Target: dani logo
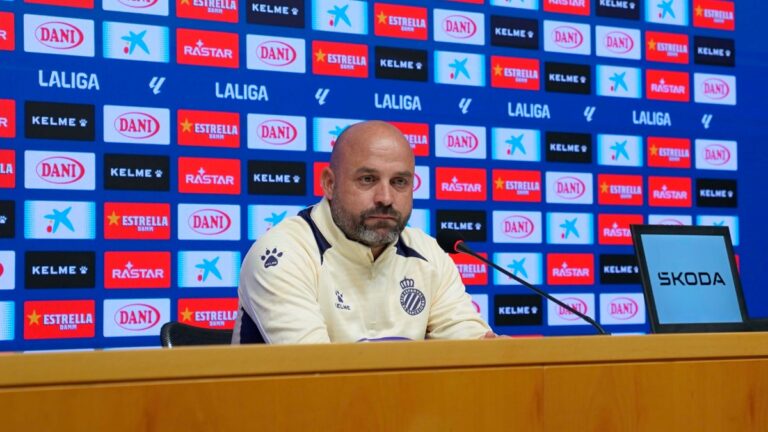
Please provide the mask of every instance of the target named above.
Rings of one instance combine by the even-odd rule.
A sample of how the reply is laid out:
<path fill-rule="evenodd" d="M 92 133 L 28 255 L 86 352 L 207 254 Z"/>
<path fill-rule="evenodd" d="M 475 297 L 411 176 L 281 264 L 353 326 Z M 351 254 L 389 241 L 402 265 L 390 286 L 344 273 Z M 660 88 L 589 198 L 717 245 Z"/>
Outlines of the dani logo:
<path fill-rule="evenodd" d="M 124 106 L 104 105 L 104 141 L 120 143 L 153 144 L 170 145 L 170 110 L 162 108 L 155 108 Z"/>
<path fill-rule="evenodd" d="M 593 178 L 591 173 L 548 172 L 545 173 L 546 184 L 546 203 L 593 204 Z"/>
<path fill-rule="evenodd" d="M 624 293 L 620 294 L 600 294 L 600 309 L 601 323 L 614 325 L 641 324 L 645 324 L 645 304 L 643 295 L 636 293 Z"/>
<path fill-rule="evenodd" d="M 240 205 L 179 204 L 178 209 L 179 220 L 178 227 L 178 240 L 240 240 Z"/>
<path fill-rule="evenodd" d="M 540 212 L 521 212 L 499 211 L 493 211 L 493 243 L 542 243 L 542 220 Z"/>
<path fill-rule="evenodd" d="M 696 160 L 695 165 L 697 169 L 723 170 L 734 171 L 738 170 L 737 151 L 737 142 L 733 141 L 713 140 L 697 139 L 695 145 Z"/>
<path fill-rule="evenodd" d="M 486 159 L 486 151 L 485 128 L 468 126 L 446 125 L 436 124 L 435 129 L 436 149 L 434 154 L 438 157 L 445 157 L 482 159 Z"/>
<path fill-rule="evenodd" d="M 88 57 L 95 57 L 94 24 L 92 20 L 25 14 L 24 19 L 24 51 L 36 53 L 66 55 Z"/>
<path fill-rule="evenodd" d="M 548 321 L 548 325 L 554 326 L 559 325 L 588 325 L 590 324 L 568 310 L 551 301 L 547 301 Z M 581 313 L 594 319 L 594 294 L 556 294 L 554 297 Z"/>
<path fill-rule="evenodd" d="M 118 300 L 104 300 L 104 318 L 103 331 L 105 337 L 155 336 L 159 335 L 162 324 L 170 320 L 170 299 L 122 299 Z"/>
<path fill-rule="evenodd" d="M 596 55 L 603 57 L 622 58 L 629 59 L 640 60 L 642 50 L 640 30 L 635 29 L 601 26 L 595 26 L 596 48 Z"/>
<path fill-rule="evenodd" d="M 731 75 L 718 75 L 712 74 L 694 73 L 694 101 L 698 103 L 703 103 L 727 105 L 736 105 L 736 77 Z"/>
<path fill-rule="evenodd" d="M 25 189 L 54 189 L 77 190 L 95 190 L 95 157 L 93 153 L 55 152 L 32 151 L 28 149 L 25 153 Z"/>
<path fill-rule="evenodd" d="M 273 36 L 257 35 L 248 34 L 246 38 L 247 59 L 246 63 L 248 69 L 300 73 L 306 73 L 306 43 L 304 39 L 290 38 L 282 38 Z"/>
<path fill-rule="evenodd" d="M 104 10 L 122 12 L 151 15 L 168 16 L 169 4 L 168 0 L 102 0 L 102 6 Z"/>
<path fill-rule="evenodd" d="M 282 116 L 263 114 L 247 114 L 247 145 L 249 149 L 281 150 L 294 151 L 306 151 L 307 144 L 306 131 L 306 118 L 295 116 Z"/>
<path fill-rule="evenodd" d="M 479 13 L 473 13 L 469 12 L 440 9 L 433 9 L 434 35 L 434 40 L 438 42 L 449 42 L 476 45 L 485 45 L 484 15 Z"/>
<path fill-rule="evenodd" d="M 590 25 L 584 24 L 544 20 L 544 51 L 587 55 L 591 55 L 591 40 Z"/>

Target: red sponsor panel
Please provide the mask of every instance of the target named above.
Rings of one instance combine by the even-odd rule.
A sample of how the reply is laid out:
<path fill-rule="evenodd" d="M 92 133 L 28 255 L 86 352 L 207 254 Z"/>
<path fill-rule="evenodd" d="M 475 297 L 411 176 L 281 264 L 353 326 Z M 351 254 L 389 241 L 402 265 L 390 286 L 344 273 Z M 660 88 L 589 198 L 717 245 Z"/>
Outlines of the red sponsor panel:
<path fill-rule="evenodd" d="M 337 42 L 319 41 L 312 41 L 312 65 L 313 73 L 317 75 L 326 75 L 347 77 L 364 78 L 368 78 L 368 46 L 364 44 L 341 43 Z"/>
<path fill-rule="evenodd" d="M 650 176 L 648 180 L 649 200 L 648 204 L 651 206 L 672 207 L 692 207 L 692 182 L 690 178 L 684 177 L 660 177 Z"/>
<path fill-rule="evenodd" d="M 178 160 L 178 189 L 180 193 L 196 193 L 219 194 L 238 195 L 241 191 L 241 161 L 237 159 L 223 159 L 181 157 Z"/>
<path fill-rule="evenodd" d="M 429 124 L 425 123 L 390 122 L 389 123 L 398 128 L 409 142 L 413 151 L 415 156 L 429 156 L 430 143 Z"/>
<path fill-rule="evenodd" d="M 238 0 L 176 0 L 176 11 L 177 17 L 195 19 L 235 23 L 238 22 Z"/>
<path fill-rule="evenodd" d="M 648 99 L 655 100 L 685 102 L 690 102 L 690 80 L 688 72 L 669 71 L 648 69 L 646 72 L 646 94 Z"/>
<path fill-rule="evenodd" d="M 690 55 L 689 38 L 686 34 L 669 33 L 665 32 L 646 31 L 645 35 L 646 45 L 646 59 L 650 61 L 684 64 L 688 64 Z"/>
<path fill-rule="evenodd" d="M 491 56 L 491 87 L 504 88 L 523 90 L 540 90 L 540 63 L 538 59 L 523 58 L 517 57 Z"/>
<path fill-rule="evenodd" d="M 466 254 L 453 254 L 449 256 L 453 259 L 460 274 L 462 281 L 465 285 L 487 285 L 488 281 L 488 268 L 487 264 L 483 263 L 478 259 Z M 487 253 L 477 253 L 482 257 L 487 258 Z"/>
<path fill-rule="evenodd" d="M 492 177 L 493 189 L 492 200 L 497 201 L 532 202 L 541 202 L 542 198 L 542 187 L 541 172 L 533 170 L 507 170 L 497 169 L 492 171 Z"/>
<path fill-rule="evenodd" d="M 14 138 L 16 131 L 15 100 L 9 99 L 0 99 L 0 138 Z"/>
<path fill-rule="evenodd" d="M 315 196 L 323 196 L 324 194 L 321 185 L 321 176 L 322 172 L 325 168 L 329 166 L 329 162 L 315 162 L 313 165 L 313 173 L 314 177 L 313 186 L 313 191 Z"/>
<path fill-rule="evenodd" d="M 105 202 L 104 207 L 104 239 L 166 240 L 170 239 L 171 228 L 170 205 L 166 203 L 140 203 L 118 202 Z"/>
<path fill-rule="evenodd" d="M 693 0 L 693 26 L 696 27 L 708 28 L 720 30 L 735 30 L 735 3 L 731 1 L 709 0 Z"/>
<path fill-rule="evenodd" d="M 237 317 L 238 309 L 238 298 L 199 298 L 197 299 L 178 299 L 178 315 L 177 320 L 183 323 L 198 327 L 213 329 L 233 329 Z"/>
<path fill-rule="evenodd" d="M 180 109 L 177 113 L 178 145 L 194 146 L 236 148 L 240 147 L 240 113 L 208 111 L 188 110 Z"/>
<path fill-rule="evenodd" d="M 171 253 L 164 251 L 106 251 L 104 257 L 104 286 L 108 289 L 162 288 L 170 288 L 171 258 Z"/>
<path fill-rule="evenodd" d="M 679 168 L 691 168 L 691 146 L 690 139 L 683 138 L 647 137 L 647 151 L 648 167 Z"/>
<path fill-rule="evenodd" d="M 446 1 L 462 3 L 477 4 L 483 4 L 485 0 L 448 0 Z"/>
<path fill-rule="evenodd" d="M 599 186 L 598 205 L 624 205 L 639 206 L 643 205 L 643 179 L 641 175 L 598 174 L 598 182 Z"/>
<path fill-rule="evenodd" d="M 0 150 L 0 188 L 15 188 L 16 170 L 15 150 Z"/>
<path fill-rule="evenodd" d="M 635 224 L 643 224 L 643 214 L 598 214 L 598 240 L 599 244 L 610 245 L 632 245 L 632 239 L 630 229 L 630 225 Z"/>
<path fill-rule="evenodd" d="M 374 3 L 374 35 L 381 36 L 421 40 L 427 40 L 428 36 L 427 8 L 381 3 Z"/>
<path fill-rule="evenodd" d="M 58 300 L 54 301 L 25 301 L 24 306 L 24 339 L 54 339 L 77 338 L 91 338 L 95 336 L 95 302 L 91 300 Z"/>
<path fill-rule="evenodd" d="M 581 253 L 570 254 L 552 253 L 547 255 L 547 284 L 552 285 L 590 285 L 594 284 L 594 258 L 593 254 Z"/>
<path fill-rule="evenodd" d="M 15 48 L 15 37 L 14 14 L 9 12 L 0 12 L 0 51 L 13 51 Z"/>
<path fill-rule="evenodd" d="M 25 3 L 40 4 L 48 5 L 70 7 L 81 8 L 94 9 L 94 0 L 24 0 Z"/>
<path fill-rule="evenodd" d="M 486 170 L 473 168 L 455 168 L 437 167 L 435 171 L 436 181 L 436 199 L 441 200 L 452 200 L 485 201 L 487 198 L 487 189 Z"/>
<path fill-rule="evenodd" d="M 543 0 L 543 8 L 545 12 L 550 12 L 588 16 L 590 13 L 590 0 Z"/>
<path fill-rule="evenodd" d="M 177 43 L 177 64 L 234 68 L 239 68 L 239 42 L 237 33 L 229 33 L 178 28 L 176 33 Z"/>

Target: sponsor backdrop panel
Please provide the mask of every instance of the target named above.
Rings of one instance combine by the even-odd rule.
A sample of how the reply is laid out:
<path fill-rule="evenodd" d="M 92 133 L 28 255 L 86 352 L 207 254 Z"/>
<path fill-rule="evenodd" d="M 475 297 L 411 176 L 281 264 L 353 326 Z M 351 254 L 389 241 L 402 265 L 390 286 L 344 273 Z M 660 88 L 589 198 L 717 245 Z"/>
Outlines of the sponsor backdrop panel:
<path fill-rule="evenodd" d="M 763 3 L 726 0 L 605 1 L 505 0 L 406 1 L 302 0 L 142 1 L 14 0 L 0 2 L 0 139 L 0 351 L 157 346 L 159 327 L 171 318 L 208 328 L 231 328 L 236 312 L 236 289 L 241 261 L 253 240 L 319 198 L 318 178 L 342 129 L 361 119 L 384 119 L 402 130 L 418 157 L 411 225 L 432 234 L 459 229 L 477 250 L 511 272 L 541 286 L 617 333 L 649 331 L 629 230 L 634 223 L 724 225 L 730 228 L 739 257 L 749 310 L 755 316 L 768 316 L 765 269 L 764 151 L 766 51 L 762 28 L 768 9 Z M 593 330 L 568 313 L 468 257 L 454 257 L 478 311 L 502 334 L 592 334 Z"/>

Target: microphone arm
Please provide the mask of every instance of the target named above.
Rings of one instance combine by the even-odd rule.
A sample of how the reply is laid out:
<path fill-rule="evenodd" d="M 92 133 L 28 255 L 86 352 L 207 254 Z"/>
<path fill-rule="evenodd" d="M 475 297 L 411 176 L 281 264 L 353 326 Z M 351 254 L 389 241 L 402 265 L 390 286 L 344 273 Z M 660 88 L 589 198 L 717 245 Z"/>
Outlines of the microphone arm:
<path fill-rule="evenodd" d="M 540 295 L 553 302 L 579 317 L 591 325 L 597 330 L 599 334 L 610 335 L 605 329 L 594 320 L 588 316 L 580 312 L 549 294 L 506 270 L 500 266 L 476 253 L 471 249 L 462 241 L 457 241 L 454 245 L 455 250 L 472 256 L 489 265 L 526 287 L 534 291 Z"/>

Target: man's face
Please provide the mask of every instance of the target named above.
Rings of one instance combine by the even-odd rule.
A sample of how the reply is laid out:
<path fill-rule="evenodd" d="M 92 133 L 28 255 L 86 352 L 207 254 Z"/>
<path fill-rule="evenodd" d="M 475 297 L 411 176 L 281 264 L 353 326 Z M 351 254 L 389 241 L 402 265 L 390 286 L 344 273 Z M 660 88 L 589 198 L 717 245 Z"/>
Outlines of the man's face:
<path fill-rule="evenodd" d="M 395 241 L 404 228 L 411 214 L 412 206 L 414 167 L 414 160 L 408 144 L 399 134 L 385 133 L 355 134 L 353 139 L 346 143 L 344 152 L 335 171 L 327 173 L 333 179 L 325 195 L 329 198 L 333 219 L 347 237 L 371 247 L 384 246 Z"/>

